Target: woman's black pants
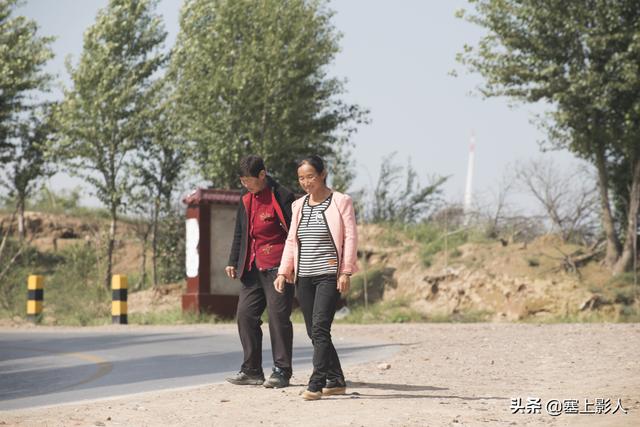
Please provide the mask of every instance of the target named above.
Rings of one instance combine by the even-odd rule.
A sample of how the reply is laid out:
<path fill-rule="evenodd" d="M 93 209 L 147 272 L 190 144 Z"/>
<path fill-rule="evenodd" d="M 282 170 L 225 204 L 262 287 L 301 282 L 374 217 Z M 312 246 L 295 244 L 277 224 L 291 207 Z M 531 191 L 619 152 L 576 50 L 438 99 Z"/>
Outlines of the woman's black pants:
<path fill-rule="evenodd" d="M 328 381 L 344 383 L 344 377 L 337 353 L 331 339 L 331 328 L 340 294 L 336 287 L 338 278 L 333 274 L 307 277 L 299 277 L 297 283 L 297 298 L 304 316 L 307 332 L 312 341 L 313 347 L 313 372 L 309 381 L 308 389 L 315 392 L 321 391 Z"/>

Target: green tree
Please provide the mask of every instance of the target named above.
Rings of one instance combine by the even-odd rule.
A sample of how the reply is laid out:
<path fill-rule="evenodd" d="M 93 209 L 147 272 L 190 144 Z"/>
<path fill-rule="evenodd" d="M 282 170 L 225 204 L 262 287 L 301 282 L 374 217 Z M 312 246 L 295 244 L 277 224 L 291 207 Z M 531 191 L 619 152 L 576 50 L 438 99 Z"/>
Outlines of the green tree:
<path fill-rule="evenodd" d="M 467 46 L 458 59 L 485 78 L 485 84 L 480 90 L 484 96 L 506 96 L 525 102 L 543 102 L 551 107 L 545 125 L 554 148 L 563 148 L 594 164 L 597 170 L 602 222 L 607 241 L 606 260 L 616 274 L 630 265 L 632 245 L 636 238 L 640 184 L 640 75 L 640 3 L 634 0 L 588 0 L 577 2 L 567 2 L 559 0 L 469 0 L 475 7 L 475 14 L 467 16 L 468 20 L 489 30 L 475 48 Z M 630 201 L 627 205 L 627 224 L 616 225 L 611 203 L 611 192 L 622 188 L 610 181 L 625 176 Z M 618 233 L 618 227 L 623 229 L 624 248 Z"/>
<path fill-rule="evenodd" d="M 419 219 L 428 217 L 437 205 L 438 197 L 441 193 L 441 187 L 449 177 L 435 177 L 430 184 L 424 187 L 420 185 L 418 177 L 409 160 L 405 169 L 395 162 L 395 151 L 383 159 L 381 166 L 377 184 L 372 196 L 371 217 L 371 222 L 387 222 L 405 224 L 417 222 Z M 406 174 L 404 186 L 399 184 L 403 170 Z"/>
<path fill-rule="evenodd" d="M 158 229 L 158 253 L 157 257 L 159 281 L 163 283 L 173 283 L 185 280 L 186 236 L 184 229 L 184 207 L 182 203 L 174 203 L 170 207 L 160 218 Z"/>
<path fill-rule="evenodd" d="M 147 231 L 142 233 L 143 253 L 146 246 L 147 237 L 151 234 L 152 260 L 152 278 L 154 286 L 158 286 L 158 244 L 159 220 L 163 213 L 168 213 L 171 209 L 172 196 L 179 181 L 186 172 L 185 165 L 189 151 L 189 146 L 179 136 L 180 132 L 178 126 L 180 122 L 177 118 L 173 88 L 168 80 L 163 79 L 158 82 L 159 89 L 155 93 L 147 123 L 146 135 L 131 166 L 131 175 L 136 178 L 136 186 L 132 195 L 132 201 L 137 211 L 147 217 L 149 221 L 149 227 Z M 143 260 L 143 278 L 145 269 Z"/>
<path fill-rule="evenodd" d="M 37 32 L 38 27 L 35 22 L 29 20 L 22 16 L 12 16 L 19 5 L 18 0 L 0 0 L 0 164 L 8 160 L 12 146 L 9 139 L 15 136 L 15 130 L 18 125 L 20 115 L 32 108 L 34 104 L 29 96 L 36 91 L 46 91 L 51 78 L 43 69 L 47 61 L 51 59 L 53 55 L 50 45 L 54 39 L 50 37 L 38 37 Z"/>
<path fill-rule="evenodd" d="M 186 0 L 181 13 L 180 28 L 170 70 L 176 82 L 181 117 L 185 120 L 185 138 L 195 143 L 196 159 L 205 178 L 212 181 L 214 186 L 238 187 L 236 168 L 240 157 L 250 153 L 261 155 L 272 173 L 284 184 L 295 188 L 297 184 L 295 168 L 296 160 L 310 154 L 324 156 L 329 160 L 340 153 L 358 124 L 366 120 L 366 112 L 356 105 L 345 103 L 339 98 L 344 92 L 343 81 L 327 76 L 327 68 L 339 49 L 339 35 L 331 23 L 332 13 L 321 0 Z"/>
<path fill-rule="evenodd" d="M 82 177 L 95 188 L 97 197 L 109 209 L 111 220 L 107 250 L 107 265 L 104 284 L 109 289 L 112 272 L 112 262 L 118 211 L 122 209 L 124 199 L 133 184 L 127 175 L 126 165 L 145 136 L 146 121 L 153 97 L 153 77 L 165 61 L 166 55 L 161 51 L 166 35 L 160 17 L 154 14 L 155 0 L 110 0 L 107 7 L 98 12 L 95 24 L 85 32 L 83 52 L 76 67 L 68 66 L 73 84 L 72 88 L 67 90 L 59 112 L 60 136 L 52 151 L 63 159 L 69 171 Z"/>
<path fill-rule="evenodd" d="M 45 157 L 46 144 L 53 132 L 48 107 L 37 110 L 32 110 L 27 118 L 22 118 L 18 126 L 15 142 L 11 146 L 9 152 L 10 161 L 0 174 L 0 185 L 8 190 L 8 196 L 15 201 L 18 220 L 18 233 L 21 241 L 25 236 L 25 221 L 24 214 L 26 202 L 43 178 L 51 176 L 54 172 L 52 165 Z"/>
<path fill-rule="evenodd" d="M 332 189 L 341 192 L 346 193 L 351 186 L 356 175 L 355 161 L 351 158 L 351 154 L 348 150 L 348 143 L 344 143 L 337 147 L 337 148 L 329 159 L 327 167 L 329 182 Z"/>

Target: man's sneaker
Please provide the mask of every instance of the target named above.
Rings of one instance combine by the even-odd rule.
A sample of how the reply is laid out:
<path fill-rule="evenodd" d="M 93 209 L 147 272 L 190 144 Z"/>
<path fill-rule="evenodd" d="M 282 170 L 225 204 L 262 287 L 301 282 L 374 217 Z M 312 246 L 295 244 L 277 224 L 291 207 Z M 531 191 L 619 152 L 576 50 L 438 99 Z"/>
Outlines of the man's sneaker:
<path fill-rule="evenodd" d="M 240 371 L 239 373 L 232 377 L 226 378 L 226 381 L 236 385 L 259 385 L 263 384 L 264 380 L 264 376 L 262 374 L 256 375 L 249 375 L 244 372 Z"/>
<path fill-rule="evenodd" d="M 267 388 L 283 388 L 289 386 L 289 376 L 282 369 L 278 367 L 274 367 L 270 378 L 263 382 L 263 386 Z"/>
<path fill-rule="evenodd" d="M 303 399 L 308 401 L 317 400 L 321 399 L 322 395 L 321 391 L 314 392 L 307 389 L 301 395 Z"/>
<path fill-rule="evenodd" d="M 346 394 L 346 382 L 339 380 L 328 380 L 326 386 L 322 390 L 322 395 L 326 396 L 333 395 L 342 395 Z"/>

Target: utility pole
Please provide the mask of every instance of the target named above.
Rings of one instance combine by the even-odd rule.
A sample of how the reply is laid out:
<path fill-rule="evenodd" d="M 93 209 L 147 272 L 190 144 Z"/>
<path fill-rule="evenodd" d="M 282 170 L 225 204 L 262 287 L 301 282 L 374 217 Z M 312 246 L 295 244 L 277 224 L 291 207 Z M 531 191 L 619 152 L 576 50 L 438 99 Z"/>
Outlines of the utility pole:
<path fill-rule="evenodd" d="M 463 206 L 465 218 L 465 224 L 468 224 L 471 211 L 472 198 L 473 182 L 474 165 L 475 157 L 475 132 L 472 131 L 470 138 L 468 164 L 466 183 L 464 198 L 464 206 Z"/>

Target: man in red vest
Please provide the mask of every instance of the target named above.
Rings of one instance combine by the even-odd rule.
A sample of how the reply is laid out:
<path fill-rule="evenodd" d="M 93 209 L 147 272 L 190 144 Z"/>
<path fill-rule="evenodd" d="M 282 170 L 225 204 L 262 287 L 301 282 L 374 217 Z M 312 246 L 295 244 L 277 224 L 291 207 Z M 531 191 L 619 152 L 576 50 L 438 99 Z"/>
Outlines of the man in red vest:
<path fill-rule="evenodd" d="M 244 357 L 240 372 L 226 381 L 239 385 L 263 385 L 270 388 L 287 387 L 292 373 L 292 348 L 293 330 L 290 318 L 292 307 L 294 286 L 287 286 L 284 294 L 276 292 L 273 283 L 277 273 L 291 220 L 291 204 L 295 198 L 292 192 L 279 184 L 268 175 L 261 157 L 250 155 L 241 160 L 239 170 L 240 180 L 246 191 L 243 195 L 237 211 L 233 244 L 225 272 L 231 279 L 239 278 L 242 283 L 237 310 L 237 321 Z M 270 378 L 265 381 L 262 365 L 262 343 L 261 316 L 267 307 L 274 368 Z"/>

